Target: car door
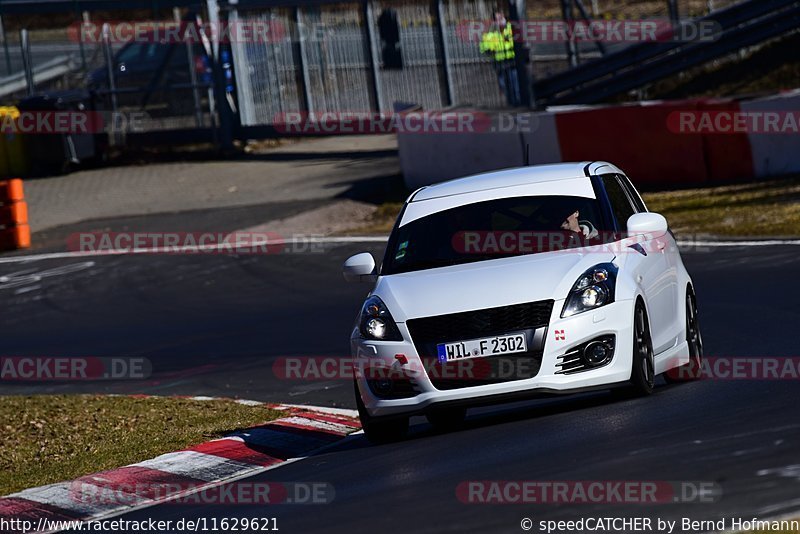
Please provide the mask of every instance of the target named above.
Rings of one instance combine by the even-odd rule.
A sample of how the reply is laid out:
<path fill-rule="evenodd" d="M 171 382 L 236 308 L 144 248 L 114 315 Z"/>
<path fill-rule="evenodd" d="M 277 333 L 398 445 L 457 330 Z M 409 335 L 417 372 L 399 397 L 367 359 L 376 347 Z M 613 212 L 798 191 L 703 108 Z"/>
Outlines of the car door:
<path fill-rule="evenodd" d="M 678 281 L 678 274 L 681 263 L 680 253 L 672 232 L 668 231 L 666 235 L 659 240 L 656 247 L 666 259 L 670 283 L 671 311 L 668 316 L 668 320 L 665 330 L 671 334 L 667 338 L 668 348 L 674 345 L 683 333 L 684 325 L 681 310 L 684 296 Z M 625 174 L 619 174 L 618 177 L 623 187 L 627 192 L 632 203 L 639 213 L 648 211 L 641 197 Z"/>
<path fill-rule="evenodd" d="M 675 291 L 677 284 L 676 269 L 671 265 L 665 239 L 646 239 L 637 247 L 630 247 L 621 253 L 628 254 L 624 261 L 626 270 L 630 272 L 641 288 L 645 298 L 651 330 L 654 352 L 657 354 L 671 348 L 677 338 L 673 328 L 676 311 Z M 632 197 L 617 174 L 605 174 L 600 177 L 613 213 L 618 231 L 626 232 L 628 217 L 644 210 L 644 203 Z"/>

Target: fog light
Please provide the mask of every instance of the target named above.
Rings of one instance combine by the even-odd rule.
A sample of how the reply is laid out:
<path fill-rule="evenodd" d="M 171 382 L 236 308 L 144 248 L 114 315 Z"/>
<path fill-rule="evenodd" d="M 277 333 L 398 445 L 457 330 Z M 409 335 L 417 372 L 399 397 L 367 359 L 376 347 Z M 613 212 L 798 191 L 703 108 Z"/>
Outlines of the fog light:
<path fill-rule="evenodd" d="M 584 350 L 583 354 L 585 362 L 590 366 L 596 366 L 605 363 L 611 353 L 611 347 L 602 342 L 595 341 L 588 344 Z"/>
<path fill-rule="evenodd" d="M 373 381 L 376 392 L 383 394 L 387 394 L 391 392 L 393 388 L 393 384 L 391 379 L 387 378 L 384 378 Z"/>

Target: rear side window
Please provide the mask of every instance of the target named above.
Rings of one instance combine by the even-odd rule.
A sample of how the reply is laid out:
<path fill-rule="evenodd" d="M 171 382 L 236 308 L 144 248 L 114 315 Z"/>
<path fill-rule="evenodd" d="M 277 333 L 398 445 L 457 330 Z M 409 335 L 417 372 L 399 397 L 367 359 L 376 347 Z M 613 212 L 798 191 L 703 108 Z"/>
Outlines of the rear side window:
<path fill-rule="evenodd" d="M 625 229 L 627 224 L 627 220 L 636 212 L 627 195 L 616 175 L 612 174 L 600 176 L 610 202 L 612 211 L 617 221 L 619 229 Z"/>

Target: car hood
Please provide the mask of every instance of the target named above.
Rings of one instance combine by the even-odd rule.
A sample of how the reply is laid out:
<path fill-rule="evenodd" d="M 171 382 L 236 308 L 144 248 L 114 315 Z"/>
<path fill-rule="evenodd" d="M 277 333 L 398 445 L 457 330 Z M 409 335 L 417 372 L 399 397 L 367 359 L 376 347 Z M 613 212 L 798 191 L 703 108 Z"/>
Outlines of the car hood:
<path fill-rule="evenodd" d="M 611 253 L 582 253 L 575 250 L 570 250 L 491 260 L 380 277 L 372 294 L 379 296 L 387 306 L 396 321 L 401 322 L 411 319 L 551 299 L 555 300 L 564 299 L 574 283 L 581 274 L 596 264 L 613 261 L 614 257 Z"/>

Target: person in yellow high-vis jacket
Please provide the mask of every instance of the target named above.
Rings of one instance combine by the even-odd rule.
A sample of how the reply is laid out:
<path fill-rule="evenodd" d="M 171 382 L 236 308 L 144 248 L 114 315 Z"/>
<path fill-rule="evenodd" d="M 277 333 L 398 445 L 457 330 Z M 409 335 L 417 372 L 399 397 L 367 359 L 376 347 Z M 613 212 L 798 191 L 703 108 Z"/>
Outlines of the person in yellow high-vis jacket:
<path fill-rule="evenodd" d="M 482 37 L 480 44 L 480 52 L 490 57 L 493 61 L 498 78 L 499 85 L 506 98 L 508 105 L 515 107 L 520 106 L 520 95 L 515 53 L 513 29 L 501 12 L 495 12 L 494 17 L 494 24 Z"/>

